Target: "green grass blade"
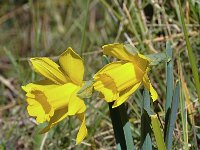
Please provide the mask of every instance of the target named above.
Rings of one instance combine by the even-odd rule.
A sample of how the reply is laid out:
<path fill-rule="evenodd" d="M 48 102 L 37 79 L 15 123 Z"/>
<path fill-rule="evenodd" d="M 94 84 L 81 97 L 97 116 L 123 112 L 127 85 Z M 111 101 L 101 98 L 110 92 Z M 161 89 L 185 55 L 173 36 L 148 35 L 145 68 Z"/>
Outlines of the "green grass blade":
<path fill-rule="evenodd" d="M 182 27 L 184 32 L 184 36 L 186 41 L 186 43 L 188 54 L 189 61 L 191 66 L 192 72 L 194 78 L 194 82 L 196 89 L 198 97 L 199 103 L 200 101 L 200 83 L 199 79 L 198 70 L 196 63 L 196 60 L 194 55 L 192 49 L 189 39 L 188 34 L 184 20 L 184 16 L 183 14 L 180 0 L 178 0 L 179 10 L 181 19 Z"/>
<path fill-rule="evenodd" d="M 180 85 L 179 80 L 176 84 L 175 93 L 174 91 L 173 99 L 171 107 L 171 113 L 170 111 L 169 121 L 167 126 L 167 130 L 166 134 L 165 141 L 167 148 L 168 149 L 172 149 L 173 132 L 174 129 L 177 116 L 178 106 L 179 106 L 180 92 Z"/>
<path fill-rule="evenodd" d="M 166 133 L 169 120 L 169 116 L 171 108 L 172 99 L 173 95 L 173 89 L 174 85 L 173 87 L 174 82 L 173 67 L 173 57 L 171 44 L 172 43 L 168 42 L 166 44 L 166 54 L 168 58 L 168 61 L 166 63 L 166 94 L 165 111 L 165 120 L 164 135 L 165 138 L 166 134 Z"/>
<path fill-rule="evenodd" d="M 157 115 L 151 115 L 150 114 L 152 127 L 155 137 L 158 150 L 166 150 L 166 144 L 165 146 L 163 135 L 160 127 L 160 123 L 158 119 Z"/>
<path fill-rule="evenodd" d="M 167 87 L 166 92 L 167 94 L 165 106 L 165 112 L 167 115 L 168 110 L 170 109 L 172 100 L 173 92 L 173 82 L 174 78 L 173 73 L 173 62 L 172 49 L 171 44 L 172 43 L 168 42 L 166 44 L 166 54 L 169 60 L 166 63 L 166 79 Z"/>
<path fill-rule="evenodd" d="M 37 126 L 35 130 L 35 133 L 33 137 L 33 146 L 35 150 L 43 150 L 44 148 L 45 142 L 48 136 L 48 132 L 44 134 L 39 134 L 39 130 L 40 131 L 44 128 L 45 124 L 41 124 Z"/>
<path fill-rule="evenodd" d="M 182 91 L 180 93 L 180 101 L 181 115 L 182 121 L 183 131 L 184 145 L 185 150 L 186 150 L 190 149 L 188 147 L 188 137 L 187 122 L 187 113 L 186 102 L 184 97 Z"/>
<path fill-rule="evenodd" d="M 145 88 L 143 95 L 144 95 L 144 98 L 142 102 L 142 108 L 141 125 L 141 149 L 144 150 L 152 150 L 151 131 L 151 125 L 150 127 L 151 121 L 149 117 L 150 111 L 150 101 L 149 90 L 148 92 Z"/>
<path fill-rule="evenodd" d="M 180 78 L 180 84 L 181 82 L 180 89 L 181 87 L 180 92 L 180 105 L 181 119 L 182 123 L 183 133 L 184 146 L 185 150 L 188 150 L 189 149 L 188 144 L 188 126 L 187 122 L 188 122 L 187 114 L 190 114 L 191 110 L 191 106 L 190 106 L 187 108 L 186 104 L 187 106 L 188 102 L 190 105 L 189 95 L 189 90 L 188 92 L 187 88 L 183 74 L 180 58 L 181 58 L 179 53 L 178 61 L 178 65 Z M 190 116 L 189 118 L 191 118 Z M 187 111 L 188 110 L 188 113 Z"/>

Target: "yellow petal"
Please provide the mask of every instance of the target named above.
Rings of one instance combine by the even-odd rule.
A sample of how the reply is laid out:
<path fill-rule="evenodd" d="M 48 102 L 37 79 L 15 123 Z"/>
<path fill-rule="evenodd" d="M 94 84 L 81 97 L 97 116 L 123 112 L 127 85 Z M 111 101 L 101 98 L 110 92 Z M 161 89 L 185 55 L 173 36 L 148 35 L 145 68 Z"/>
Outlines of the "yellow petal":
<path fill-rule="evenodd" d="M 76 93 L 77 93 L 79 89 L 77 90 L 71 95 L 68 106 L 68 115 L 75 115 L 77 113 L 83 113 L 86 109 L 86 107 L 84 101 L 77 96 Z"/>
<path fill-rule="evenodd" d="M 132 60 L 134 59 L 134 55 L 133 55 L 126 50 L 123 44 L 115 43 L 116 44 L 112 44 L 104 45 L 103 48 L 103 53 L 107 55 L 115 57 L 121 60 L 133 61 Z"/>
<path fill-rule="evenodd" d="M 44 133 L 47 132 L 58 123 L 67 117 L 67 111 L 68 111 L 67 107 L 65 107 L 61 109 L 55 111 L 53 116 L 51 118 L 49 122 L 48 126 L 46 126 L 43 130 L 42 128 L 42 132 L 41 130 L 40 133 Z"/>
<path fill-rule="evenodd" d="M 72 83 L 67 83 L 63 85 L 62 85 L 50 90 L 45 91 L 44 93 L 46 96 L 48 100 L 51 105 L 55 110 L 60 109 L 64 107 L 68 107 L 67 106 L 69 102 L 70 98 L 74 92 L 78 88 L 79 88 L 78 86 Z"/>
<path fill-rule="evenodd" d="M 138 68 L 139 68 L 143 71 L 145 71 L 148 67 L 150 63 L 150 61 L 147 57 L 143 55 L 138 53 L 138 55 L 137 53 L 132 61 L 132 63 L 135 63 L 133 64 L 138 66 Z"/>
<path fill-rule="evenodd" d="M 113 108 L 117 107 L 123 103 L 128 99 L 130 95 L 134 93 L 139 87 L 141 84 L 141 82 L 138 82 L 140 83 L 136 83 L 134 86 L 127 88 L 124 92 L 123 90 L 123 94 L 116 100 L 112 106 L 112 108 Z"/>
<path fill-rule="evenodd" d="M 102 95 L 104 95 L 104 97 L 107 102 L 111 102 L 117 99 L 118 97 L 118 92 L 116 87 L 112 79 L 113 78 L 111 78 L 108 76 L 99 74 L 98 77 L 97 79 L 96 77 L 95 83 L 93 85 L 95 90 L 101 92 Z"/>
<path fill-rule="evenodd" d="M 105 96 L 104 97 L 107 102 L 111 102 L 117 99 L 119 94 L 117 91 L 116 87 L 113 82 L 112 78 L 109 77 L 105 75 L 101 75 L 104 73 L 105 73 L 105 72 L 118 67 L 124 64 L 126 62 L 118 61 L 117 62 L 113 62 L 106 65 L 94 75 L 94 77 L 95 83 L 93 85 L 95 90 L 100 92 L 100 93 Z"/>
<path fill-rule="evenodd" d="M 60 66 L 58 65 L 50 59 L 46 57 L 39 57 L 41 58 L 37 57 L 39 58 L 31 58 L 30 61 L 32 65 L 34 70 L 39 73 L 43 76 L 57 84 L 62 84 L 70 81 L 69 80 L 69 78 L 68 80 L 65 74 L 64 76 L 64 74 L 60 68 Z"/>
<path fill-rule="evenodd" d="M 104 54 L 112 56 L 122 60 L 130 61 L 139 66 L 144 66 L 142 67 L 146 68 L 148 64 L 149 66 L 150 60 L 148 58 L 143 55 L 142 55 L 138 53 L 132 54 L 126 50 L 125 46 L 123 44 L 115 43 L 116 44 L 112 44 L 104 45 L 103 48 L 103 52 Z"/>
<path fill-rule="evenodd" d="M 26 93 L 27 91 L 27 93 L 32 91 L 35 90 L 43 91 L 54 88 L 60 86 L 58 85 L 53 82 L 49 80 L 40 80 L 42 81 L 33 82 L 35 83 L 30 83 L 24 86 L 22 86 L 22 88 Z"/>
<path fill-rule="evenodd" d="M 83 140 L 87 135 L 87 131 L 85 119 L 85 115 L 86 114 L 82 113 L 77 115 L 80 121 L 82 122 L 79 130 L 77 136 L 76 140 L 76 144 L 78 144 L 82 142 Z"/>
<path fill-rule="evenodd" d="M 106 65 L 94 75 L 94 79 L 97 79 L 99 74 L 101 74 L 109 70 L 113 69 L 122 65 L 126 63 L 122 61 L 116 61 L 118 62 L 113 62 Z"/>
<path fill-rule="evenodd" d="M 157 93 L 150 82 L 150 80 L 147 75 L 146 73 L 143 78 L 143 82 L 146 89 L 150 91 L 151 95 L 151 97 L 153 100 L 154 101 L 158 99 L 158 94 Z"/>
<path fill-rule="evenodd" d="M 143 76 L 145 72 L 146 71 L 141 70 L 138 66 L 130 62 L 129 62 L 110 70 L 106 71 L 104 74 L 108 76 L 112 79 L 114 83 L 117 88 L 118 91 L 122 91 L 131 86 L 135 85 L 137 83 L 142 81 Z"/>
<path fill-rule="evenodd" d="M 29 115 L 35 117 L 36 117 L 36 121 L 39 123 L 42 123 L 46 121 L 49 121 L 50 117 L 53 116 L 54 110 L 50 104 L 49 103 L 46 96 L 45 97 L 44 91 L 51 89 L 53 89 L 59 86 L 59 85 L 54 84 L 52 81 L 48 80 L 42 80 L 34 83 L 30 83 L 24 86 L 22 86 L 22 89 L 27 92 L 26 97 L 28 98 L 26 99 L 28 104 L 27 109 Z"/>
<path fill-rule="evenodd" d="M 35 90 L 37 91 L 32 91 L 32 93 L 34 96 L 34 98 L 31 98 L 27 97 L 28 106 L 27 107 L 28 114 L 31 116 L 36 117 L 36 121 L 39 123 L 42 123 L 46 121 L 49 121 L 50 117 L 53 116 L 54 112 L 54 110 L 47 100 L 47 99 L 43 92 L 41 91 L 39 91 Z"/>
<path fill-rule="evenodd" d="M 59 59 L 59 62 L 62 68 L 74 83 L 78 85 L 82 85 L 82 83 L 84 72 L 84 68 L 83 61 L 79 55 L 73 51 L 73 49 L 69 47 L 66 51 L 62 53 Z"/>

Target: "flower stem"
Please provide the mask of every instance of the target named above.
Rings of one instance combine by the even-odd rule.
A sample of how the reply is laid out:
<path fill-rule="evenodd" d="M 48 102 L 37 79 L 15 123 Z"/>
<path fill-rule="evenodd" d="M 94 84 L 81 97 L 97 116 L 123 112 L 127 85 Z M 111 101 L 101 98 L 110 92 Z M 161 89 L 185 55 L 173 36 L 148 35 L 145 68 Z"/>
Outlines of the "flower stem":
<path fill-rule="evenodd" d="M 124 103 L 119 106 L 115 108 L 112 108 L 113 102 L 111 103 L 109 103 L 110 116 L 112 121 L 113 128 L 118 150 L 124 150 L 129 149 L 133 150 L 134 148 L 134 146 L 131 131 L 130 127 L 130 123 L 128 121 L 128 117 L 125 109 L 125 105 Z"/>

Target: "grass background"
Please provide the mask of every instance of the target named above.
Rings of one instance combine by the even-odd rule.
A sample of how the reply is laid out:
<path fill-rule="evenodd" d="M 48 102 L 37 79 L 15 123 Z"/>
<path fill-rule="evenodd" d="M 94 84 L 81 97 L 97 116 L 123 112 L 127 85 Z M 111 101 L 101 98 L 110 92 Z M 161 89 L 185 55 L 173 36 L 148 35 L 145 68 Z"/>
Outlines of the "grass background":
<path fill-rule="evenodd" d="M 85 80 L 90 79 L 102 66 L 101 58 L 102 54 L 101 46 L 110 43 L 118 42 L 134 44 L 143 54 L 148 54 L 160 52 L 165 52 L 166 46 L 166 41 L 171 41 L 173 49 L 173 63 L 174 83 L 177 79 L 181 79 L 181 88 L 182 98 L 186 103 L 182 108 L 187 111 L 186 123 L 187 133 L 185 132 L 180 111 L 181 106 L 179 107 L 177 120 L 174 131 L 173 148 L 182 150 L 184 141 L 184 132 L 188 137 L 189 149 L 200 149 L 200 109 L 196 90 L 194 84 L 191 68 L 188 58 L 184 36 L 181 26 L 178 4 L 176 0 L 146 0 L 142 1 L 126 0 L 64 0 L 56 1 L 50 0 L 46 1 L 28 0 L 10 0 L 8 1 L 0 1 L 0 149 L 89 149 L 115 149 L 115 144 L 114 135 L 108 109 L 108 105 L 102 100 L 97 97 L 97 93 L 94 94 L 92 98 L 86 100 L 87 108 L 87 125 L 89 134 L 82 144 L 75 146 L 75 138 L 80 124 L 74 117 L 65 120 L 45 135 L 38 135 L 37 133 L 43 125 L 37 126 L 35 121 L 28 116 L 26 109 L 25 93 L 21 90 L 21 86 L 30 82 L 38 80 L 40 77 L 33 72 L 28 63 L 28 58 L 39 56 L 48 56 L 55 60 L 69 46 L 76 50 L 83 58 L 85 62 Z M 200 2 L 197 0 L 186 0 L 181 3 L 190 40 L 196 59 L 197 68 L 200 69 Z M 154 103 L 154 111 L 158 113 L 162 126 L 164 126 L 165 105 L 166 91 L 166 82 L 165 63 L 162 63 L 152 68 L 150 75 L 152 83 L 159 95 L 158 103 Z M 127 111 L 130 118 L 133 138 L 136 149 L 140 149 L 141 108 L 142 88 L 131 97 L 127 103 Z"/>

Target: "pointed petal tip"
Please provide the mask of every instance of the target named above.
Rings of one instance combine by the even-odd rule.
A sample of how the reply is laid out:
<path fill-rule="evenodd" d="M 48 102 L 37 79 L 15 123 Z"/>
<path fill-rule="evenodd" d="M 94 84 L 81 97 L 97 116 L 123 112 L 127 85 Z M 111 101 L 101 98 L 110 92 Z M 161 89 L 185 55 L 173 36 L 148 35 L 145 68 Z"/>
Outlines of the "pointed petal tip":
<path fill-rule="evenodd" d="M 20 87 L 25 91 L 26 91 L 26 86 L 24 85 Z"/>
<path fill-rule="evenodd" d="M 114 104 L 113 103 L 112 108 L 115 108 L 119 106 L 118 104 Z M 120 105 L 121 105 L 121 104 L 120 103 Z"/>
<path fill-rule="evenodd" d="M 112 106 L 112 108 L 115 108 L 119 106 L 126 101 L 122 100 L 118 101 L 120 100 L 116 100 Z M 127 99 L 126 98 L 126 100 L 127 100 Z"/>
<path fill-rule="evenodd" d="M 154 103 L 157 99 L 158 101 L 158 94 L 156 92 L 156 95 L 151 95 L 151 97 Z"/>
<path fill-rule="evenodd" d="M 81 138 L 80 136 L 79 138 L 77 135 L 76 141 L 76 145 L 80 144 L 84 139 L 87 135 L 88 134 L 87 129 L 86 127 L 84 133 Z"/>
<path fill-rule="evenodd" d="M 66 54 L 67 53 L 71 53 L 69 52 L 73 51 L 72 47 L 68 47 L 60 56 L 62 56 Z"/>
<path fill-rule="evenodd" d="M 68 47 L 67 50 L 70 51 L 74 51 L 72 47 Z"/>
<path fill-rule="evenodd" d="M 29 60 L 28 60 L 31 64 L 36 60 L 42 58 L 47 58 L 45 57 L 32 57 L 34 58 L 29 58 Z"/>
<path fill-rule="evenodd" d="M 68 76 L 75 84 L 80 85 L 82 84 L 82 82 L 84 74 L 84 66 L 83 59 L 70 47 L 68 47 L 67 50 L 62 53 L 59 58 L 59 62 L 61 67 Z"/>

